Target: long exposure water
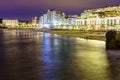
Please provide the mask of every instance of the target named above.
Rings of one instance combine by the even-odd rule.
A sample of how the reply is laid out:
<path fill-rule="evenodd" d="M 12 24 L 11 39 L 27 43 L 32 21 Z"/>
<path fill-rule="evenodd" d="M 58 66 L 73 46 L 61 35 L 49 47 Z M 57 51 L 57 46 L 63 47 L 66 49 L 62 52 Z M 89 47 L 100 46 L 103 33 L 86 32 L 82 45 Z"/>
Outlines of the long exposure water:
<path fill-rule="evenodd" d="M 119 56 L 120 51 L 106 51 L 105 48 L 105 43 L 104 41 L 90 40 L 83 39 L 76 37 L 72 37 L 64 36 L 53 34 L 38 32 L 36 32 L 28 30 L 0 30 L 0 80 L 120 80 L 120 54 Z M 115 55 L 113 54 L 116 53 Z"/>

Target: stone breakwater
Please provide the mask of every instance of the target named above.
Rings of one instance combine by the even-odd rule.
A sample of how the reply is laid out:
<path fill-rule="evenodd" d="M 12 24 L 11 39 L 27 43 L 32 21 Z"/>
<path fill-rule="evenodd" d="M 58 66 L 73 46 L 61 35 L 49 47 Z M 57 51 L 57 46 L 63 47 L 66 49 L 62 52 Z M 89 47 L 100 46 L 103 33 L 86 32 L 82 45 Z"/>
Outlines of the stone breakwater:
<path fill-rule="evenodd" d="M 106 34 L 106 49 L 120 49 L 120 32 L 114 31 L 108 31 Z"/>

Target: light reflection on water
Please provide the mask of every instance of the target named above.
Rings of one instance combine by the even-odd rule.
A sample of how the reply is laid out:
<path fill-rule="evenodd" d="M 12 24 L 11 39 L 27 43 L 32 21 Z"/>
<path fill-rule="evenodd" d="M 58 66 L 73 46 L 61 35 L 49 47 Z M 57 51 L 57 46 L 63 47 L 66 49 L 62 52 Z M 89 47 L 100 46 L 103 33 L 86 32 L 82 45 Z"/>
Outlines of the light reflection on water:
<path fill-rule="evenodd" d="M 76 70 L 81 72 L 80 75 L 82 76 L 82 80 L 111 80 L 110 76 L 109 65 L 107 58 L 107 55 L 104 49 L 104 45 L 105 43 L 101 41 L 89 40 L 80 40 L 78 41 L 77 39 L 78 43 L 80 41 L 80 43 L 85 44 L 85 45 L 81 47 L 82 46 L 76 45 L 76 50 L 77 48 L 76 52 L 75 59 L 74 59 L 76 64 L 76 68 L 78 68 L 78 70 Z"/>
<path fill-rule="evenodd" d="M 115 80 L 110 76 L 113 75 L 110 71 L 109 65 L 108 56 L 105 50 L 105 42 L 101 41 L 91 40 L 87 40 L 79 38 L 61 36 L 47 33 L 36 32 L 28 30 L 6 30 L 2 31 L 1 29 L 0 34 L 0 44 L 1 52 L 0 61 L 1 65 L 0 69 L 3 74 L 0 73 L 0 80 Z"/>

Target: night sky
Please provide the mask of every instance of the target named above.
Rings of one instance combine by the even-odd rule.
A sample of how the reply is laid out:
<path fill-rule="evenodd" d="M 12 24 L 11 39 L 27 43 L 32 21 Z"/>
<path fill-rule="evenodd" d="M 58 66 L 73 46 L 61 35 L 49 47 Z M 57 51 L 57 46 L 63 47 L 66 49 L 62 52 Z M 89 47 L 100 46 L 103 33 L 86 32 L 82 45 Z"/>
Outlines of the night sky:
<path fill-rule="evenodd" d="M 74 14 L 79 14 L 84 11 L 83 10 L 102 7 L 108 6 L 112 6 L 120 4 L 120 0 L 0 0 L 0 18 L 4 18 L 17 19 L 22 19 L 27 20 L 31 19 L 31 18 L 36 16 L 37 17 L 41 16 L 42 14 L 47 12 L 48 9 L 53 9 L 53 8 L 57 10 L 60 10 L 66 13 L 67 14 L 71 15 Z"/>

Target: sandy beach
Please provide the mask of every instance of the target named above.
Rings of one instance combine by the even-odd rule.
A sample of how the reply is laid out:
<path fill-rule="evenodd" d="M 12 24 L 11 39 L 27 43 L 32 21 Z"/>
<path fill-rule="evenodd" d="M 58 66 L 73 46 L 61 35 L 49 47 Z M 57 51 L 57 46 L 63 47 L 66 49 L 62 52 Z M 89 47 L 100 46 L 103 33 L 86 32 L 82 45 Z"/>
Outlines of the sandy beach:
<path fill-rule="evenodd" d="M 106 40 L 105 35 L 106 32 L 104 31 L 88 31 L 74 30 L 34 30 L 37 31 L 44 32 L 53 34 L 57 34 L 67 36 L 78 37 L 87 39 L 100 40 L 105 41 Z"/>
<path fill-rule="evenodd" d="M 43 32 L 48 33 L 61 35 L 66 36 L 78 37 L 82 38 L 87 39 L 97 40 L 106 41 L 105 35 L 106 31 L 90 31 L 76 30 L 55 30 L 43 29 L 45 30 L 41 29 L 34 29 L 20 28 L 22 29 L 18 28 L 20 29 L 16 28 L 9 28 L 10 30 L 32 30 L 36 32 Z M 8 29 L 8 28 L 7 28 L 7 29 Z"/>

